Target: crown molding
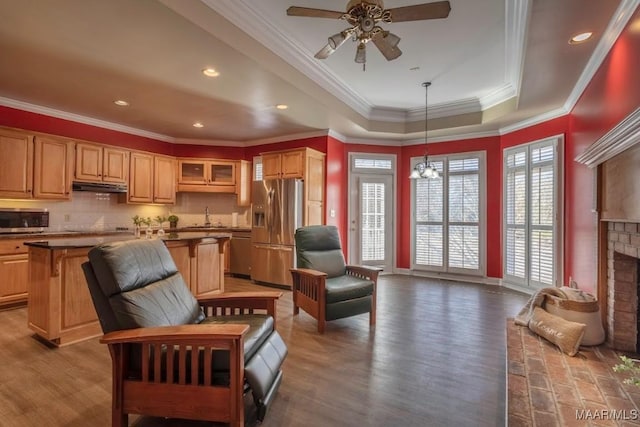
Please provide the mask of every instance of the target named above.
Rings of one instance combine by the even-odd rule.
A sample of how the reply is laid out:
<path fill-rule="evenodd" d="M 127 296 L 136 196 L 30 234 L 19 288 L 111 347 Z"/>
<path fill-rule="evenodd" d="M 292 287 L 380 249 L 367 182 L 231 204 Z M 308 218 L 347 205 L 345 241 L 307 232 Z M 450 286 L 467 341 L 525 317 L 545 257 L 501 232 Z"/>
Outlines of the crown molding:
<path fill-rule="evenodd" d="M 500 104 L 514 97 L 517 97 L 519 93 L 519 85 L 517 90 L 511 83 L 507 83 L 502 86 L 497 88 L 485 96 L 479 99 L 479 102 L 481 107 L 481 111 L 483 111 Z"/>
<path fill-rule="evenodd" d="M 609 23 L 593 53 L 572 91 L 564 104 L 564 110 L 571 111 L 599 68 L 607 56 L 612 47 L 626 26 L 629 20 L 637 8 L 640 4 L 640 0 L 622 0 L 618 8 L 614 14 L 615 19 L 612 19 Z"/>
<path fill-rule="evenodd" d="M 612 158 L 640 142 L 640 108 L 638 108 L 628 116 L 610 131 L 591 145 L 581 154 L 576 157 L 575 161 L 586 165 L 592 168 Z"/>
<path fill-rule="evenodd" d="M 174 144 L 183 145 L 191 145 L 214 146 L 235 147 L 242 148 L 246 146 L 245 142 L 240 141 L 220 140 L 195 139 L 181 138 L 176 138 L 173 142 Z"/>
<path fill-rule="evenodd" d="M 85 124 L 98 127 L 162 141 L 171 143 L 175 143 L 175 138 L 165 135 L 147 131 L 111 122 L 85 116 L 38 105 L 28 103 L 4 97 L 0 97 L 0 105 L 3 106 L 62 119 Z"/>
<path fill-rule="evenodd" d="M 258 139 L 247 141 L 244 142 L 244 147 L 271 144 L 289 141 L 294 140 L 312 138 L 326 136 L 330 134 L 330 130 L 326 129 L 325 130 L 313 131 L 294 134 L 279 136 L 270 138 Z"/>
<path fill-rule="evenodd" d="M 506 126 L 500 128 L 499 133 L 500 135 L 504 135 L 536 125 L 547 121 L 567 115 L 570 112 L 563 107 L 557 109 L 546 112 L 537 116 L 532 117 L 528 119 Z"/>
<path fill-rule="evenodd" d="M 531 0 L 507 0 L 505 3 L 505 58 L 505 79 L 511 91 L 511 95 L 504 93 L 505 98 L 501 99 L 495 98 L 491 100 L 487 99 L 483 104 L 483 108 L 490 108 L 490 106 L 496 105 L 514 96 L 519 96 L 524 68 L 526 43 L 531 13 Z"/>

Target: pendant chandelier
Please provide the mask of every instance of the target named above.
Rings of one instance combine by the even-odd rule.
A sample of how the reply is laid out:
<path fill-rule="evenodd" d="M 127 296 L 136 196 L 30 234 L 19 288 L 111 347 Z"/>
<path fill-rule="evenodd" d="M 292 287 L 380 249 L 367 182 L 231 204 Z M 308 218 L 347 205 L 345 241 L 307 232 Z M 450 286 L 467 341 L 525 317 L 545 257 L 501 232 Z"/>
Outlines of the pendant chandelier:
<path fill-rule="evenodd" d="M 431 82 L 425 82 L 421 84 L 425 89 L 425 125 L 424 123 L 425 136 L 424 140 L 425 148 L 424 161 L 416 164 L 410 176 L 411 179 L 419 179 L 423 178 L 432 179 L 436 179 L 440 177 L 440 173 L 433 164 L 428 160 L 427 143 L 428 119 L 428 88 L 431 84 Z"/>

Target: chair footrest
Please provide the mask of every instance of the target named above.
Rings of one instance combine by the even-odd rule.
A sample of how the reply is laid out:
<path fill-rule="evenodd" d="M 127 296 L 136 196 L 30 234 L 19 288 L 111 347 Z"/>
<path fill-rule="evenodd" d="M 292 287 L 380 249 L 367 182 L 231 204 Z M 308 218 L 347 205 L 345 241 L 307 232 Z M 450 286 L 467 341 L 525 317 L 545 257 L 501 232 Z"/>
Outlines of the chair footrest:
<path fill-rule="evenodd" d="M 263 401 L 265 397 L 269 394 L 274 385 L 277 387 L 276 380 L 282 364 L 288 352 L 286 345 L 280 336 L 277 331 L 273 331 L 251 359 L 245 365 L 245 378 L 251 387 L 254 399 L 257 401 Z"/>

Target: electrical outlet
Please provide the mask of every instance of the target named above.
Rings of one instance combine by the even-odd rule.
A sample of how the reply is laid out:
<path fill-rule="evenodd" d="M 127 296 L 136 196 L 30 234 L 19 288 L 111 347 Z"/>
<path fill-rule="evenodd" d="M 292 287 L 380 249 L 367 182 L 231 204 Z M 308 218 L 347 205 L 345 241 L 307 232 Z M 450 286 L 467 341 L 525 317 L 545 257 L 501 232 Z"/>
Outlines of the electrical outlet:
<path fill-rule="evenodd" d="M 64 217 L 64 222 L 70 222 L 71 218 L 71 215 L 69 214 L 65 214 Z"/>
<path fill-rule="evenodd" d="M 336 209 L 330 209 L 330 216 L 331 218 L 335 218 L 336 213 L 335 210 Z"/>

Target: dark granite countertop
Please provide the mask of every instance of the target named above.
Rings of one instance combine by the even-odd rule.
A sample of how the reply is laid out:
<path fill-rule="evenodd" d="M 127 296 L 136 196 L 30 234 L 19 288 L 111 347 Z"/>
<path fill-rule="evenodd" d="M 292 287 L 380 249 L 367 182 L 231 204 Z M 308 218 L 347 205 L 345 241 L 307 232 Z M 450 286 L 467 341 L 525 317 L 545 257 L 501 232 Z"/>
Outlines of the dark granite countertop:
<path fill-rule="evenodd" d="M 118 236 L 133 236 L 133 231 L 72 231 L 66 230 L 64 231 L 47 231 L 32 233 L 12 233 L 0 234 L 0 240 L 18 240 L 16 239 L 25 240 L 29 239 L 32 240 L 43 240 L 47 238 L 82 237 Z"/>
<path fill-rule="evenodd" d="M 96 246 L 105 243 L 109 243 L 119 241 L 124 241 L 136 239 L 131 233 L 124 234 L 118 235 L 88 236 L 71 238 L 42 239 L 28 242 L 24 245 L 48 249 L 63 249 L 84 248 Z M 156 238 L 166 241 L 202 240 L 205 239 L 226 239 L 231 238 L 231 234 L 229 233 L 203 231 L 192 232 L 168 233 L 161 237 L 153 236 Z"/>

